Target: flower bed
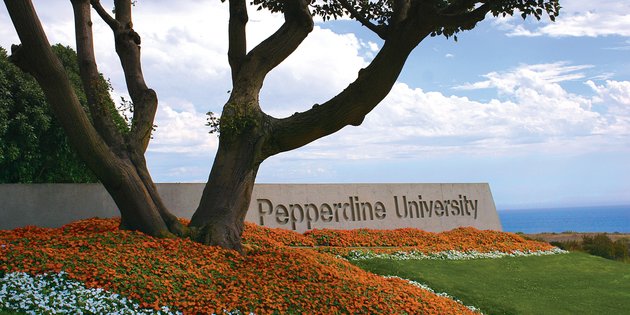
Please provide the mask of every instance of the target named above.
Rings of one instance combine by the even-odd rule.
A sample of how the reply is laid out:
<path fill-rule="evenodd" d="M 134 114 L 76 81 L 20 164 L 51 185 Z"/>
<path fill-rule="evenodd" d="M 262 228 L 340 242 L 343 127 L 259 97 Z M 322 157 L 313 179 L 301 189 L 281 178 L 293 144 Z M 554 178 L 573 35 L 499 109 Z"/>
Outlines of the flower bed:
<path fill-rule="evenodd" d="M 246 227 L 242 235 L 243 243 L 249 245 L 265 247 L 290 246 L 307 247 L 313 247 L 317 245 L 313 239 L 309 237 L 296 232 L 278 228 L 266 228 L 252 223 L 246 222 Z"/>
<path fill-rule="evenodd" d="M 157 310 L 140 308 L 139 304 L 117 294 L 108 292 L 99 288 L 87 288 L 80 282 L 68 279 L 63 272 L 58 273 L 42 274 L 34 276 L 20 272 L 12 272 L 0 277 L 0 310 L 3 306 L 12 309 L 16 305 L 15 309 L 30 314 L 76 314 L 78 307 L 83 313 L 92 314 L 105 314 L 164 315 L 177 314 L 165 306 Z"/>
<path fill-rule="evenodd" d="M 422 252 L 440 252 L 449 250 L 486 252 L 499 251 L 503 252 L 522 251 L 543 251 L 550 250 L 554 247 L 546 243 L 525 239 L 517 234 L 487 230 L 482 231 L 471 227 L 463 227 L 440 233 L 434 233 L 410 228 L 391 230 L 373 230 L 367 229 L 345 230 L 330 230 L 326 229 L 309 231 L 304 235 L 313 238 L 317 245 L 321 246 L 347 248 L 352 247 L 379 247 L 412 248 Z"/>
<path fill-rule="evenodd" d="M 526 241 L 514 234 L 461 229 L 437 234 L 408 229 L 389 232 L 364 230 L 350 231 L 338 231 L 324 230 L 303 235 L 285 230 L 269 229 L 247 224 L 243 237 L 247 250 L 245 255 L 215 247 L 206 246 L 183 239 L 156 239 L 137 232 L 118 231 L 118 219 L 90 219 L 72 223 L 58 229 L 29 227 L 0 232 L 0 276 L 22 272 L 32 275 L 63 272 L 68 279 L 78 281 L 88 288 L 100 288 L 132 300 L 141 308 L 159 310 L 166 306 L 187 314 L 221 313 L 225 310 L 237 310 L 259 314 L 284 313 L 316 313 L 443 314 L 470 314 L 469 309 L 449 299 L 441 297 L 399 279 L 386 279 L 364 271 L 330 254 L 319 252 L 340 247 L 324 247 L 322 239 L 327 239 L 329 244 L 392 246 L 391 250 L 402 250 L 393 246 L 397 237 L 411 248 L 427 250 L 435 249 L 454 250 L 468 249 L 494 251 L 501 249 L 509 251 L 552 249 L 544 243 Z M 426 240 L 440 240 L 441 244 L 428 244 Z M 414 235 L 424 239 L 413 244 Z M 294 248 L 289 246 L 315 247 L 318 251 L 308 248 Z"/>

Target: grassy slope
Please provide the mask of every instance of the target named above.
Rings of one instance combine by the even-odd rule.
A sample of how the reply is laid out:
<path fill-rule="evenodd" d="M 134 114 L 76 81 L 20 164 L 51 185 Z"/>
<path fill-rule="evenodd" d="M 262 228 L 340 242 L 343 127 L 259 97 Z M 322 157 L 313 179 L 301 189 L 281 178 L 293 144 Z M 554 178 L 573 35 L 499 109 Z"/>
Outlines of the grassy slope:
<path fill-rule="evenodd" d="M 425 283 L 437 291 L 446 292 L 467 304 L 479 307 L 487 314 L 630 314 L 630 265 L 580 253 L 537 257 L 490 259 L 459 261 L 418 260 L 412 261 L 395 261 L 378 259 L 355 262 L 362 268 L 382 275 L 395 275 Z"/>

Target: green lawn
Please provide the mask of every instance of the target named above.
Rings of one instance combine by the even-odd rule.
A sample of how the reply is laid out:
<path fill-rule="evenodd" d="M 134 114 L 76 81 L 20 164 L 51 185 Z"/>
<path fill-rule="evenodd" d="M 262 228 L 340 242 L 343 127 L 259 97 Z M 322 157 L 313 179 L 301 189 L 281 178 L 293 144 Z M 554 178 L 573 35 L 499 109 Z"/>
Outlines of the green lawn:
<path fill-rule="evenodd" d="M 467 305 L 476 306 L 487 314 L 630 314 L 630 265 L 582 253 L 534 257 L 448 261 L 440 260 L 414 260 L 400 261 L 377 259 L 352 262 L 365 269 L 383 275 L 394 275 L 426 284 L 438 292 L 445 292 L 461 300 Z"/>

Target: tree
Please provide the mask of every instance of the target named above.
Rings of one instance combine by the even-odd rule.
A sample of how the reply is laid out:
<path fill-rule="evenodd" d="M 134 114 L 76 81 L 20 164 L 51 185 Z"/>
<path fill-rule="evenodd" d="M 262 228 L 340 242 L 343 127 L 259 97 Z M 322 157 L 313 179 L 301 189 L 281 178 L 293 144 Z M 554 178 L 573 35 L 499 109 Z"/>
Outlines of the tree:
<path fill-rule="evenodd" d="M 141 231 L 153 235 L 186 235 L 202 243 L 240 250 L 244 220 L 258 169 L 261 163 L 271 156 L 303 146 L 317 139 L 331 134 L 348 125 L 360 125 L 365 117 L 390 91 L 412 50 L 426 37 L 439 35 L 454 36 L 459 32 L 472 29 L 489 14 L 494 16 L 519 14 L 540 19 L 545 12 L 553 21 L 560 8 L 558 0 L 363 0 L 253 0 L 252 4 L 269 11 L 283 13 L 284 22 L 275 33 L 253 48 L 247 47 L 246 27 L 248 20 L 246 0 L 229 0 L 229 37 L 228 60 L 231 68 L 232 88 L 220 120 L 219 147 L 199 205 L 188 227 L 184 227 L 164 206 L 147 169 L 144 154 L 148 144 L 158 101 L 156 92 L 146 85 L 141 68 L 140 53 L 140 35 L 134 31 L 132 20 L 132 0 L 114 0 L 115 10 L 113 16 L 96 0 L 71 0 L 74 11 L 77 48 L 81 77 L 92 117 L 92 123 L 80 107 L 76 94 L 49 46 L 46 36 L 30 0 L 4 0 L 22 45 L 12 47 L 12 61 L 36 78 L 64 128 L 70 141 L 114 199 L 121 213 L 121 228 Z M 321 16 L 324 21 L 349 16 L 378 35 L 383 41 L 382 47 L 370 64 L 359 72 L 356 80 L 327 102 L 313 105 L 311 109 L 285 118 L 272 117 L 261 109 L 258 97 L 267 74 L 292 54 L 313 29 L 315 15 Z M 107 92 L 94 84 L 98 71 L 94 55 L 91 15 L 93 9 L 109 26 L 114 34 L 116 51 L 119 56 L 134 109 L 130 133 L 122 134 L 113 126 L 111 113 L 104 109 L 103 102 Z"/>
<path fill-rule="evenodd" d="M 10 63 L 6 51 L 0 47 L 0 183 L 36 183 L 95 182 L 99 181 L 96 177 L 78 157 L 75 152 L 70 146 L 62 128 L 53 116 L 51 109 L 47 103 L 43 92 L 34 79 Z M 87 109 L 87 102 L 82 91 L 76 54 L 70 47 L 59 45 L 52 46 L 53 53 L 60 59 L 75 90 L 83 107 Z M 123 132 L 127 125 L 119 115 L 117 119 L 119 127 Z M 101 78 L 101 84 L 108 85 L 107 81 Z M 115 111 L 114 103 L 110 102 L 110 108 Z"/>

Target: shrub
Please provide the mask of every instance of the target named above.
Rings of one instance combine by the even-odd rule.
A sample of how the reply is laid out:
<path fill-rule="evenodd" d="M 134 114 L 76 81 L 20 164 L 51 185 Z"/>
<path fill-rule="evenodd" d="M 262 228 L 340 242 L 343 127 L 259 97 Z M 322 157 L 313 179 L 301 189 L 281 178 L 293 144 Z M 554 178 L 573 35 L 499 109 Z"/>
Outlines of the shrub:
<path fill-rule="evenodd" d="M 613 246 L 614 248 L 614 258 L 615 260 L 626 261 L 630 260 L 630 241 L 622 239 L 618 239 L 620 240 L 615 241 Z"/>
<path fill-rule="evenodd" d="M 609 237 L 604 234 L 598 234 L 593 237 L 587 236 L 583 236 L 583 247 L 588 253 L 605 258 L 609 259 L 613 259 L 615 255 L 614 247 L 614 243 Z"/>
<path fill-rule="evenodd" d="M 583 247 L 581 242 L 577 240 L 568 240 L 566 241 L 554 241 L 550 242 L 550 245 L 555 246 L 561 249 L 571 251 L 584 251 Z"/>
<path fill-rule="evenodd" d="M 605 258 L 619 261 L 630 262 L 630 239 L 620 239 L 614 242 L 605 234 L 598 234 L 594 236 L 585 235 L 582 237 L 582 241 L 575 240 L 555 241 L 550 242 L 550 245 L 555 246 L 561 249 L 571 251 L 580 251 Z"/>
<path fill-rule="evenodd" d="M 614 242 L 609 237 L 604 234 L 599 234 L 593 237 L 585 236 L 583 238 L 583 247 L 585 251 L 591 254 L 609 259 L 612 259 L 620 261 L 628 261 L 630 258 L 630 242 L 625 239 L 620 239 Z"/>

